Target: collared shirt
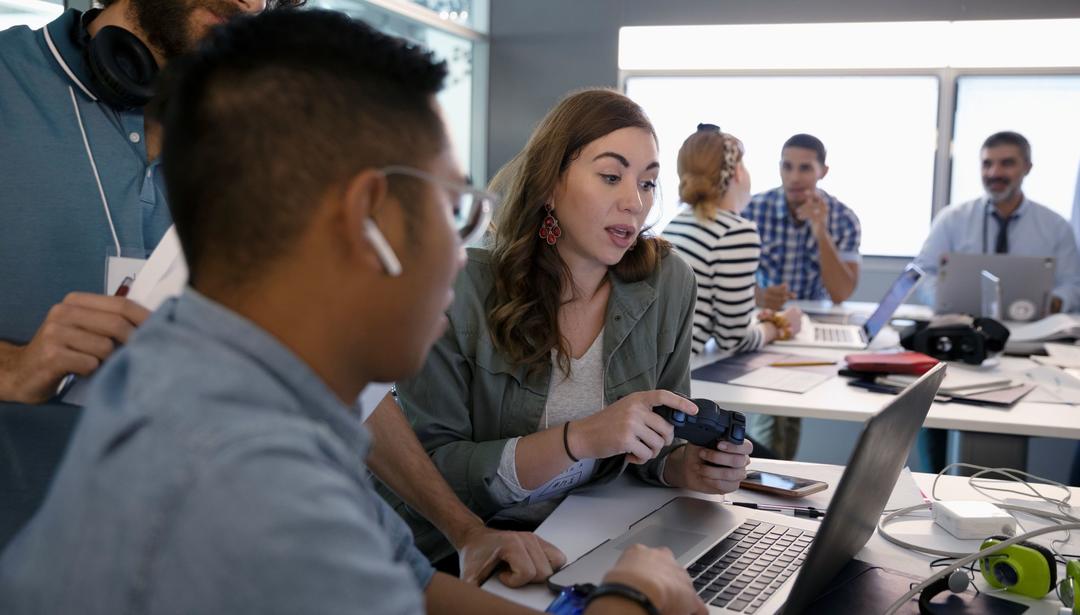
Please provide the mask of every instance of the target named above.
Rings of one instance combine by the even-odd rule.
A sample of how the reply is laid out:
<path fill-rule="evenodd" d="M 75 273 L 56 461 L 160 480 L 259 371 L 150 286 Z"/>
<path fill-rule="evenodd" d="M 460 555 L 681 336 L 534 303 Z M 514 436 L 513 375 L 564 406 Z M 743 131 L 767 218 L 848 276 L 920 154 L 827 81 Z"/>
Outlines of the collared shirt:
<path fill-rule="evenodd" d="M 779 187 L 754 196 L 741 216 L 756 222 L 762 245 L 761 263 L 757 275 L 758 284 L 763 287 L 787 283 L 789 290 L 800 300 L 817 300 L 830 298 L 822 278 L 819 248 L 809 223 L 798 223 L 790 213 L 783 188 Z M 833 196 L 821 191 L 828 208 L 826 230 L 835 243 L 841 260 L 856 263 L 860 261 L 861 224 L 855 213 Z"/>
<path fill-rule="evenodd" d="M 420 374 L 397 384 L 398 401 L 432 460 L 463 502 L 486 520 L 506 508 L 496 481 L 503 451 L 510 439 L 541 431 L 554 367 L 532 370 L 512 363 L 494 345 L 487 323 L 487 300 L 495 284 L 489 250 L 469 248 L 467 265 L 455 282 L 455 299 L 447 314 L 450 325 L 429 354 Z M 610 404 L 634 392 L 664 388 L 688 396 L 690 388 L 690 356 L 696 285 L 692 270 L 677 256 L 669 253 L 646 279 L 627 283 L 613 275 L 601 343 L 603 374 L 602 404 Z M 439 532 L 390 491 L 379 489 L 411 525 L 419 547 L 435 561 L 453 551 Z M 614 480 L 627 466 L 625 454 L 597 461 L 590 485 Z M 642 466 L 630 466 L 639 476 L 658 485 L 668 448 L 656 459 Z"/>
<path fill-rule="evenodd" d="M 100 372 L 90 390 L 84 414 L 43 507 L 0 558 L 0 612 L 10 615 L 45 613 L 115 614 L 120 613 L 423 613 L 423 592 L 434 571 L 414 546 L 408 528 L 374 491 L 364 464 L 370 440 L 357 413 L 345 406 L 304 362 L 255 324 L 189 289 L 180 298 L 166 302 Z"/>
<path fill-rule="evenodd" d="M 73 105 L 77 105 L 123 254 L 141 257 L 153 249 L 171 223 L 158 164 L 147 161 L 142 109 L 119 111 L 91 99 L 65 71 L 50 49 L 42 31 L 20 26 L 0 32 L 0 154 L 0 340 L 21 344 L 28 342 L 43 321 L 49 309 L 71 291 L 105 292 L 105 258 L 115 247 Z M 47 26 L 59 57 L 81 84 L 92 83 L 79 41 L 82 30 L 79 11 L 69 10 Z"/>
<path fill-rule="evenodd" d="M 1012 216 L 1007 228 L 1009 255 L 1055 257 L 1055 287 L 1052 293 L 1063 300 L 1062 311 L 1080 311 L 1080 259 L 1075 238 L 1064 218 L 1052 210 L 1025 197 Z M 986 196 L 974 200 L 946 207 L 935 219 L 928 236 L 915 262 L 929 275 L 929 284 L 924 283 L 924 294 L 932 294 L 941 255 L 948 253 L 993 253 L 1000 224 L 995 214 L 996 209 Z"/>

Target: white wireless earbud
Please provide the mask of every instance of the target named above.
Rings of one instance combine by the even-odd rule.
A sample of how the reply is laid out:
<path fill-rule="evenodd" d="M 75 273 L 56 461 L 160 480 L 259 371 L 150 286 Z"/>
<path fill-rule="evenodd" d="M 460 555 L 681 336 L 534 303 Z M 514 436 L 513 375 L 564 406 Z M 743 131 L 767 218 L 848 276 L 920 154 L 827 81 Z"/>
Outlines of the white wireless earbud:
<path fill-rule="evenodd" d="M 400 262 L 393 250 L 371 218 L 365 218 L 363 221 L 365 235 L 372 244 L 381 263 L 389 276 L 396 277 L 402 273 L 402 267 Z"/>

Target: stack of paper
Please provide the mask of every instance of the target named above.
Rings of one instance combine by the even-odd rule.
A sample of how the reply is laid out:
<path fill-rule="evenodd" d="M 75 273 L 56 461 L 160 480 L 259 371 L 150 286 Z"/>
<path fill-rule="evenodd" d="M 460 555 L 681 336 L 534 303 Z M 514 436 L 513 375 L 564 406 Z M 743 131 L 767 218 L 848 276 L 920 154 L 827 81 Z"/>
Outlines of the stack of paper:
<path fill-rule="evenodd" d="M 999 374 L 989 374 L 976 371 L 966 370 L 950 364 L 939 390 L 939 394 L 946 395 L 972 395 L 1010 387 L 1016 384 L 1010 377 Z M 919 378 L 919 376 L 907 375 L 891 375 L 878 378 L 877 383 L 903 387 L 909 385 Z"/>
<path fill-rule="evenodd" d="M 1080 315 L 1059 313 L 1050 315 L 1038 321 L 1027 323 L 1009 323 L 1009 329 L 1010 333 L 1009 342 L 1040 342 L 1076 338 L 1080 338 Z"/>

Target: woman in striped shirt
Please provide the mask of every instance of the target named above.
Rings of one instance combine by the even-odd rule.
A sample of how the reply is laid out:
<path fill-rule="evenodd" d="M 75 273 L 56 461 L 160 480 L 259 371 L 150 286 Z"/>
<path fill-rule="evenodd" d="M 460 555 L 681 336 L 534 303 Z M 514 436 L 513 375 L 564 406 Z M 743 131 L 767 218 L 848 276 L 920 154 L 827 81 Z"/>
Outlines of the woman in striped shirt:
<path fill-rule="evenodd" d="M 710 338 L 714 339 L 722 351 L 729 353 L 754 351 L 780 337 L 788 337 L 798 331 L 801 315 L 798 308 L 792 307 L 778 314 L 767 311 L 760 312 L 758 322 L 753 320 L 755 276 L 761 252 L 759 235 L 755 223 L 738 215 L 750 200 L 750 177 L 743 163 L 743 145 L 736 137 L 722 132 L 715 125 L 703 124 L 682 144 L 677 161 L 680 200 L 690 206 L 670 223 L 663 234 L 695 272 L 698 290 L 693 326 L 692 352 L 699 355 Z"/>

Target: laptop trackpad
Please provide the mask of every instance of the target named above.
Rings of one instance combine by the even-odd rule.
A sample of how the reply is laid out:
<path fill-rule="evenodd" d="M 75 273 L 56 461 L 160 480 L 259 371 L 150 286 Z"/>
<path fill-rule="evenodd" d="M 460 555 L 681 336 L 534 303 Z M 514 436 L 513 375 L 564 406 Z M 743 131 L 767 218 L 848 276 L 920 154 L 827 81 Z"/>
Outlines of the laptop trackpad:
<path fill-rule="evenodd" d="M 707 538 L 707 535 L 662 526 L 656 524 L 645 527 L 638 531 L 625 534 L 613 545 L 617 550 L 622 551 L 635 544 L 643 544 L 649 547 L 668 547 L 677 559 Z"/>

